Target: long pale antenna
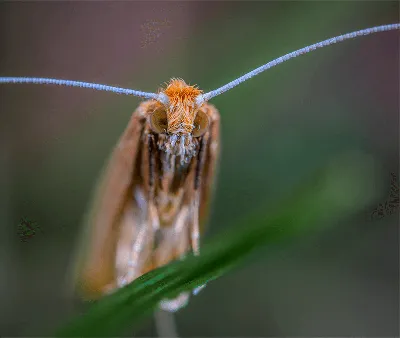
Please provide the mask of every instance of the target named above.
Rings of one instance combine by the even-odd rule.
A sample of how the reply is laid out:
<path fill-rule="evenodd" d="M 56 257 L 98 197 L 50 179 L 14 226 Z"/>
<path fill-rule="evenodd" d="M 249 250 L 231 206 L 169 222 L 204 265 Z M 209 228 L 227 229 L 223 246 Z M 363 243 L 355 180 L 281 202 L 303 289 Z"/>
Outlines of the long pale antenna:
<path fill-rule="evenodd" d="M 8 83 L 31 84 L 51 84 L 55 85 L 76 87 L 93 89 L 103 91 L 108 91 L 120 94 L 131 95 L 139 97 L 148 98 L 158 99 L 158 94 L 145 92 L 129 89 L 123 88 L 100 84 L 91 83 L 78 81 L 57 79 L 45 78 L 18 77 L 17 77 L 0 77 L 0 83 Z"/>
<path fill-rule="evenodd" d="M 297 50 L 280 57 L 265 64 L 240 77 L 217 89 L 204 94 L 197 98 L 197 103 L 199 104 L 225 92 L 233 88 L 243 82 L 255 76 L 264 71 L 269 69 L 290 59 L 310 52 L 316 49 L 324 47 L 346 40 L 358 37 L 363 35 L 367 35 L 380 32 L 400 29 L 400 22 L 395 24 L 391 24 L 373 27 L 349 33 L 328 39 Z"/>
<path fill-rule="evenodd" d="M 197 103 L 199 105 L 206 101 L 231 89 L 243 82 L 266 70 L 284 62 L 290 59 L 310 52 L 316 49 L 324 47 L 346 40 L 379 32 L 394 30 L 400 29 L 400 23 L 396 23 L 369 28 L 342 35 L 328 39 L 300 49 L 280 57 L 267 63 L 215 90 L 209 92 L 198 96 Z M 115 93 L 155 99 L 167 105 L 168 103 L 168 97 L 162 93 L 151 93 L 99 84 L 78 81 L 42 78 L 18 77 L 0 77 L 0 83 L 15 83 L 38 84 L 53 84 L 57 85 L 78 87 L 106 91 L 110 91 Z"/>

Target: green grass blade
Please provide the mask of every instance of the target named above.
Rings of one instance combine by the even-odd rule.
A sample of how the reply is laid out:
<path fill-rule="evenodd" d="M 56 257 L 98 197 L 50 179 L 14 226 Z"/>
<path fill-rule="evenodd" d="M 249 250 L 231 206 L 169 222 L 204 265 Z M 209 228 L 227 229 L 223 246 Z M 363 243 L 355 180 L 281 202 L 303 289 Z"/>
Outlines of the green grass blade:
<path fill-rule="evenodd" d="M 368 188 L 372 166 L 369 159 L 353 153 L 350 157 L 338 159 L 334 164 L 314 175 L 312 179 L 283 203 L 266 214 L 263 210 L 250 219 L 240 222 L 238 227 L 234 228 L 228 233 L 217 237 L 204 246 L 200 257 L 189 256 L 185 261 L 175 262 L 146 274 L 125 287 L 95 303 L 86 314 L 76 318 L 58 332 L 58 336 L 115 336 L 124 331 L 126 327 L 136 323 L 154 310 L 162 299 L 169 298 L 220 277 L 241 262 L 256 249 L 266 245 L 273 246 L 280 244 L 285 240 L 332 223 L 352 211 L 356 211 L 367 204 L 372 195 Z"/>

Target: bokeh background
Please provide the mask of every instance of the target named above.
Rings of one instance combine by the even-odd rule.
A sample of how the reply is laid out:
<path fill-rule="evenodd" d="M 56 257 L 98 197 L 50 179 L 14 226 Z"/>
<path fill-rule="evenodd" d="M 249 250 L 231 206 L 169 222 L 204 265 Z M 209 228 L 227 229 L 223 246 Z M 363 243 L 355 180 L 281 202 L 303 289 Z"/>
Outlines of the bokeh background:
<path fill-rule="evenodd" d="M 376 181 L 370 183 L 377 192 L 375 200 L 368 208 L 316 233 L 311 233 L 274 252 L 259 252 L 240 268 L 212 283 L 184 309 L 177 314 L 178 331 L 183 337 L 262 336 L 394 336 L 399 335 L 399 295 L 398 212 L 377 220 L 370 219 L 372 211 L 388 197 L 391 173 L 399 172 L 399 32 L 386 32 L 338 44 L 287 62 L 214 99 L 222 118 L 222 152 L 216 191 L 206 240 L 263 207 L 267 208 L 286 196 L 312 172 L 343 151 L 357 149 L 374 157 L 377 165 Z M 102 83 L 153 92 L 172 77 L 181 77 L 207 91 L 214 89 L 272 59 L 309 44 L 340 34 L 376 25 L 399 22 L 399 3 L 394 1 L 276 2 L 82 2 L 4 2 L 0 4 L 1 46 L 0 75 L 53 77 Z M 0 336 L 51 336 L 52 330 L 83 309 L 72 298 L 66 287 L 69 268 L 91 193 L 104 164 L 140 99 L 84 89 L 29 85 L 0 85 L 0 148 Z M 43 231 L 25 243 L 20 241 L 16 230 L 22 216 L 36 221 Z M 134 334 L 138 336 L 156 336 L 153 320 L 149 318 Z"/>

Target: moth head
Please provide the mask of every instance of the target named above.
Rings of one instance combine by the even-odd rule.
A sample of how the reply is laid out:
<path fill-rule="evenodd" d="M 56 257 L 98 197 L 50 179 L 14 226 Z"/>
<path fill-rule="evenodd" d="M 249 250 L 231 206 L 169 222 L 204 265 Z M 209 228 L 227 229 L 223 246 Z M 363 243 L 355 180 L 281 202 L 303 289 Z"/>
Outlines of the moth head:
<path fill-rule="evenodd" d="M 204 101 L 199 100 L 203 92 L 194 86 L 187 85 L 182 79 L 172 79 L 167 85 L 167 87 L 158 94 L 158 99 L 159 103 L 149 117 L 150 128 L 155 133 L 159 134 L 159 148 L 172 155 L 177 155 L 181 157 L 181 162 L 188 162 L 197 152 L 199 143 L 198 138 L 202 136 L 208 131 L 210 123 L 209 117 L 204 108 Z"/>
<path fill-rule="evenodd" d="M 194 137 L 202 136 L 208 129 L 209 125 L 209 120 L 208 116 L 202 108 L 204 101 L 201 100 L 202 95 L 202 91 L 196 87 L 188 85 L 181 79 L 172 79 L 167 85 L 167 87 L 158 94 L 158 101 L 162 104 L 156 108 L 150 117 L 150 126 L 154 132 L 159 134 L 164 133 L 170 135 L 186 135 Z"/>

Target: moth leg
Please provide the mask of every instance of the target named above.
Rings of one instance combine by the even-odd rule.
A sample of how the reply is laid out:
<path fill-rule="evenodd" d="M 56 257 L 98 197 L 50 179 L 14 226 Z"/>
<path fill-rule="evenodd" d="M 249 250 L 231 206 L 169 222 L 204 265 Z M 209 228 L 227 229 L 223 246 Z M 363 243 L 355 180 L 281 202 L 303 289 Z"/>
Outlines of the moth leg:
<path fill-rule="evenodd" d="M 137 248 L 135 251 L 135 246 L 146 239 L 144 229 L 142 225 L 141 217 L 135 213 L 132 205 L 128 204 L 125 208 L 121 222 L 121 228 L 120 237 L 117 248 L 116 259 L 117 281 L 117 285 L 121 287 L 127 284 L 135 278 L 136 271 L 132 265 L 135 259 L 137 252 Z"/>
<path fill-rule="evenodd" d="M 190 231 L 191 241 L 191 245 L 194 255 L 200 255 L 200 237 L 199 218 L 200 196 L 201 182 L 201 178 L 205 160 L 205 156 L 209 138 L 209 133 L 206 133 L 203 137 L 201 141 L 196 168 L 194 182 L 194 197 L 191 208 L 192 210 L 192 225 Z"/>
<path fill-rule="evenodd" d="M 143 224 L 131 249 L 131 256 L 128 262 L 128 272 L 120 281 L 122 286 L 130 282 L 139 277 L 140 273 L 140 255 L 141 255 L 145 245 L 151 235 L 148 228 Z"/>
<path fill-rule="evenodd" d="M 195 190 L 194 193 L 194 197 L 191 206 L 190 235 L 190 242 L 192 250 L 194 255 L 197 256 L 200 254 L 200 239 L 199 216 L 199 210 L 200 194 L 199 190 Z"/>
<path fill-rule="evenodd" d="M 173 229 L 167 229 L 171 232 L 167 235 L 174 236 L 167 242 L 172 242 L 173 246 L 170 250 L 175 250 L 177 257 L 182 257 L 187 250 L 189 246 L 188 233 L 188 227 L 189 209 L 186 205 L 179 213 L 174 224 Z M 176 312 L 181 308 L 187 305 L 190 296 L 190 292 L 183 292 L 178 296 L 174 299 L 162 300 L 159 304 L 159 306 L 162 310 L 170 312 Z"/>
<path fill-rule="evenodd" d="M 160 222 L 159 217 L 155 203 L 155 179 L 156 173 L 155 175 L 156 169 L 156 143 L 153 135 L 149 133 L 147 137 L 148 149 L 149 167 L 148 190 L 148 202 L 147 219 L 148 223 L 146 224 L 150 224 L 153 231 L 157 230 L 160 226 Z"/>
<path fill-rule="evenodd" d="M 209 133 L 206 133 L 202 138 L 199 152 L 195 175 L 194 184 L 194 197 L 191 208 L 192 210 L 192 219 L 190 231 L 191 243 L 192 250 L 195 256 L 200 255 L 200 237 L 199 216 L 200 200 L 201 178 L 203 170 L 206 157 L 206 150 L 208 145 L 209 137 Z M 207 285 L 205 284 L 198 287 L 193 290 L 193 295 L 196 295 Z"/>
<path fill-rule="evenodd" d="M 174 225 L 177 240 L 176 247 L 176 256 L 181 259 L 182 259 L 187 252 L 189 248 L 189 234 L 188 219 L 190 216 L 189 209 L 186 205 L 179 214 L 176 221 L 175 226 Z"/>
<path fill-rule="evenodd" d="M 195 256 L 198 256 L 200 253 L 200 240 L 199 217 L 199 207 L 200 195 L 198 190 L 195 191 L 195 196 L 192 207 L 193 212 L 192 213 L 192 220 L 191 224 L 192 226 L 190 230 L 191 242 L 192 249 Z M 202 286 L 197 287 L 192 291 L 193 295 L 197 295 L 206 285 L 207 284 L 200 285 Z"/>
<path fill-rule="evenodd" d="M 130 229 L 135 232 L 132 236 L 128 234 L 128 238 L 134 238 L 134 240 L 124 246 L 121 246 L 119 250 L 122 251 L 124 247 L 127 248 L 124 250 L 128 251 L 128 256 L 123 266 L 121 267 L 124 274 L 118 278 L 118 286 L 121 287 L 129 283 L 140 276 L 143 272 L 143 267 L 153 247 L 154 241 L 154 231 L 152 227 L 147 224 L 145 219 L 137 229 Z M 127 227 L 132 227 L 132 222 L 126 224 Z M 125 253 L 121 252 L 122 256 Z"/>

